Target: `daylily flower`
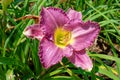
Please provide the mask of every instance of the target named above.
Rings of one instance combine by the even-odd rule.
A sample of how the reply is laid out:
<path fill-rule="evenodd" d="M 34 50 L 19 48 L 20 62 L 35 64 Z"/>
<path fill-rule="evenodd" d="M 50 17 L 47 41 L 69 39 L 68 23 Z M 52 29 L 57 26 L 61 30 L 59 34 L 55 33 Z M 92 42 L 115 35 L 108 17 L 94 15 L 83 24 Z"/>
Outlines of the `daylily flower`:
<path fill-rule="evenodd" d="M 67 57 L 71 63 L 72 62 L 76 67 L 80 67 L 83 69 L 87 70 L 91 70 L 93 66 L 92 62 L 88 55 L 86 53 L 85 49 L 89 47 L 94 41 L 96 37 L 97 37 L 100 30 L 99 24 L 98 23 L 89 21 L 85 22 L 82 21 L 82 15 L 81 13 L 74 10 L 70 9 L 65 13 L 62 9 L 50 7 L 48 8 L 42 8 L 40 15 L 41 19 L 39 23 L 30 26 L 25 29 L 24 33 L 27 37 L 36 38 L 39 40 L 40 40 L 39 51 L 39 55 L 41 62 L 46 69 L 56 64 L 61 61 L 63 57 Z"/>

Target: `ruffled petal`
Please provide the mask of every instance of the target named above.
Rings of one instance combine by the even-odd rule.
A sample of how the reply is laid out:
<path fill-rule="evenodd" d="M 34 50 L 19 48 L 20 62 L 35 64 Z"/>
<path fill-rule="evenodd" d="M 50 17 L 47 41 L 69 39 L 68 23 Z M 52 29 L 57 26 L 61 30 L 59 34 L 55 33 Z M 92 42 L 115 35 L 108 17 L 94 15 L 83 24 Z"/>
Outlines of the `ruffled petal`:
<path fill-rule="evenodd" d="M 68 18 L 65 12 L 61 9 L 57 8 L 50 7 L 48 8 L 42 8 L 41 12 L 40 16 L 41 14 L 41 21 L 40 22 L 41 26 L 42 26 L 46 27 L 47 31 L 46 29 L 47 33 L 53 33 L 55 28 L 58 27 L 63 26 L 66 22 L 67 24 Z"/>
<path fill-rule="evenodd" d="M 67 13 L 67 15 L 71 21 L 73 19 L 78 19 L 82 20 L 82 16 L 81 12 L 78 12 L 72 9 L 69 9 Z"/>
<path fill-rule="evenodd" d="M 88 55 L 86 54 L 85 50 L 80 50 L 82 51 L 74 51 L 72 56 L 68 58 L 76 67 L 80 67 L 85 70 L 91 71 L 93 66 L 92 62 Z"/>
<path fill-rule="evenodd" d="M 72 34 L 72 39 L 73 39 L 72 43 L 69 44 L 74 48 L 74 49 L 78 51 L 79 50 L 81 50 L 90 46 L 98 35 L 99 31 L 100 31 L 100 27 L 98 23 L 89 21 L 85 23 L 81 22 L 77 20 L 75 20 L 71 21 L 67 26 L 66 29 L 67 29 L 71 30 Z"/>
<path fill-rule="evenodd" d="M 62 50 L 55 45 L 50 41 L 44 38 L 43 38 L 40 43 L 39 50 L 39 55 L 41 62 L 46 69 L 52 66 L 53 65 L 57 64 L 58 62 L 62 60 L 63 54 Z"/>
<path fill-rule="evenodd" d="M 35 25 L 28 26 L 24 31 L 23 34 L 28 37 L 31 38 L 38 38 L 36 39 L 41 40 L 43 38 L 44 34 L 44 29 L 39 26 L 41 25 L 37 24 L 33 24 Z"/>

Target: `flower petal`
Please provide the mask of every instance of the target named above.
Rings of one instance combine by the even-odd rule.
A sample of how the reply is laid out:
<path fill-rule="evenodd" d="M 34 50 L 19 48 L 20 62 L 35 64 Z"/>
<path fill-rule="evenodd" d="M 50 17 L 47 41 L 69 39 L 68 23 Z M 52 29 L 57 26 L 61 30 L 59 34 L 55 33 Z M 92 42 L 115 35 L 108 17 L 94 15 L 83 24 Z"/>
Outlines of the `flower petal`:
<path fill-rule="evenodd" d="M 57 64 L 58 62 L 62 60 L 63 54 L 62 50 L 55 45 L 50 41 L 44 38 L 43 38 L 40 43 L 39 50 L 39 55 L 41 62 L 46 69 L 52 66 L 53 65 Z"/>
<path fill-rule="evenodd" d="M 69 9 L 67 13 L 67 15 L 70 19 L 70 20 L 74 19 L 78 19 L 82 20 L 82 16 L 81 12 L 78 12 L 72 9 Z"/>
<path fill-rule="evenodd" d="M 40 13 L 41 17 L 41 23 L 40 21 L 41 26 L 45 26 L 47 30 L 45 30 L 49 33 L 53 33 L 55 28 L 58 27 L 63 26 L 66 22 L 67 24 L 68 18 L 65 12 L 61 9 L 57 8 L 50 7 L 48 8 L 42 8 L 41 15 Z"/>
<path fill-rule="evenodd" d="M 63 53 L 64 56 L 68 57 L 72 56 L 73 52 L 73 48 L 69 46 L 66 47 L 62 49 Z"/>
<path fill-rule="evenodd" d="M 100 31 L 100 27 L 98 23 L 89 21 L 85 23 L 81 22 L 77 20 L 73 20 L 75 21 L 71 21 L 71 23 L 67 25 L 66 29 L 67 28 L 70 29 L 72 33 L 72 37 L 73 41 L 70 45 L 76 50 L 79 51 L 77 50 L 81 50 L 90 46 L 98 35 L 99 31 Z"/>
<path fill-rule="evenodd" d="M 44 31 L 42 28 L 41 29 L 39 24 L 35 24 L 33 25 L 32 25 L 26 28 L 23 33 L 24 35 L 30 38 L 38 38 L 36 39 L 41 40 L 43 38 L 44 34 L 43 35 Z"/>
<path fill-rule="evenodd" d="M 80 50 L 82 51 L 74 51 L 73 55 L 72 56 L 68 58 L 76 67 L 80 67 L 85 70 L 91 71 L 93 66 L 92 62 L 88 55 L 86 54 L 85 50 Z"/>

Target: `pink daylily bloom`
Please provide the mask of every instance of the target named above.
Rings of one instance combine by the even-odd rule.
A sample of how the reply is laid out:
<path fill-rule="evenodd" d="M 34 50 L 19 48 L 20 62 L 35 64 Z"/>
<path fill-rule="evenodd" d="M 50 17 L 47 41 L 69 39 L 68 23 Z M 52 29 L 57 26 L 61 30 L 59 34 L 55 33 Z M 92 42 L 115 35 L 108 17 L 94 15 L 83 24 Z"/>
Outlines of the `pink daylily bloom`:
<path fill-rule="evenodd" d="M 67 57 L 71 63 L 72 62 L 76 67 L 80 67 L 83 69 L 87 70 L 91 70 L 93 66 L 92 62 L 88 55 L 86 53 L 85 48 L 88 48 L 94 41 L 96 37 L 97 37 L 100 30 L 100 27 L 98 23 L 90 21 L 84 22 L 82 20 L 82 15 L 81 13 L 74 10 L 70 9 L 65 13 L 62 9 L 50 7 L 48 8 L 42 8 L 40 16 L 41 16 L 41 20 L 39 24 L 36 24 L 32 25 L 25 29 L 24 33 L 27 37 L 38 38 L 36 39 L 40 40 L 39 51 L 39 55 L 41 62 L 46 69 L 56 64 L 60 61 L 61 61 L 63 57 Z"/>

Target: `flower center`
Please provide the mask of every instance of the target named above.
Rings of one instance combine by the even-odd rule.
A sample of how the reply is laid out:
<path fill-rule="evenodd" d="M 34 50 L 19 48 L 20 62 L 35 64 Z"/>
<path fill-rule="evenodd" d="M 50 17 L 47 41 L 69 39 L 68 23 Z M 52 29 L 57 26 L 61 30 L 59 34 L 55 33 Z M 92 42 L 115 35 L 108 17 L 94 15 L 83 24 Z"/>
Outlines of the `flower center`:
<path fill-rule="evenodd" d="M 61 48 L 64 48 L 70 43 L 71 39 L 71 32 L 64 29 L 60 27 L 56 29 L 54 35 L 54 41 L 57 46 Z"/>

